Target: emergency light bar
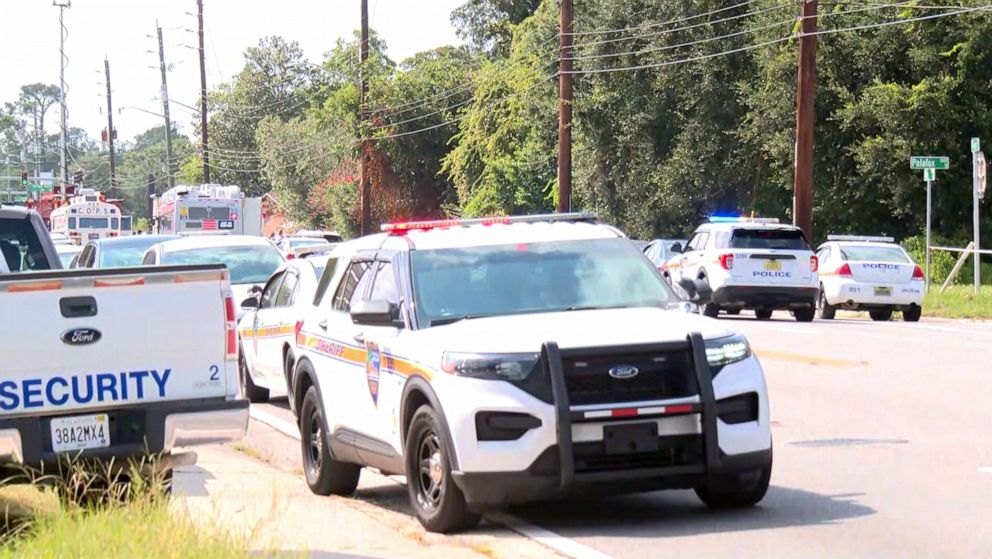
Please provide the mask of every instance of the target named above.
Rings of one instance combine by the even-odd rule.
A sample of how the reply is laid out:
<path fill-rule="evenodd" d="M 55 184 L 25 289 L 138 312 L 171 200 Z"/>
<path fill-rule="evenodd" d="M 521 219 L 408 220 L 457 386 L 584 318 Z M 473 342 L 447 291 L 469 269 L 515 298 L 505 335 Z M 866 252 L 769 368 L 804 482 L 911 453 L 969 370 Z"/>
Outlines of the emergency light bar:
<path fill-rule="evenodd" d="M 845 235 L 827 235 L 827 241 L 838 241 L 861 242 L 871 242 L 894 243 L 895 239 L 891 237 L 873 236 Z"/>
<path fill-rule="evenodd" d="M 477 225 L 488 226 L 500 224 L 553 222 L 594 222 L 598 219 L 597 214 L 589 212 L 545 214 L 520 216 L 501 216 L 484 218 L 417 221 L 409 222 L 382 224 L 381 231 L 393 234 L 401 234 L 413 230 L 429 230 L 437 228 L 464 227 Z"/>
<path fill-rule="evenodd" d="M 708 218 L 710 223 L 740 223 L 773 224 L 777 224 L 781 222 L 778 218 L 763 218 L 739 216 L 730 216 L 712 215 Z"/>

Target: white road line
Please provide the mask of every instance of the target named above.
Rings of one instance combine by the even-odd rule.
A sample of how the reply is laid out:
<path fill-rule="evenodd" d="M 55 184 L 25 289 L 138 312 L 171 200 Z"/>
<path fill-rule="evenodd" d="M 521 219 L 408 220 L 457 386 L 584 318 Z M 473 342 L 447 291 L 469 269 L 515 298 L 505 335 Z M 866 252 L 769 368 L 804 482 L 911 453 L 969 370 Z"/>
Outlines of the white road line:
<path fill-rule="evenodd" d="M 979 471 L 980 472 L 985 473 L 992 474 L 992 467 L 982 467 L 978 469 Z"/>
<path fill-rule="evenodd" d="M 250 417 L 258 421 L 295 440 L 299 441 L 301 438 L 298 427 L 293 423 L 277 417 L 267 412 L 261 410 L 254 406 L 250 406 Z"/>
<path fill-rule="evenodd" d="M 530 524 L 519 518 L 503 513 L 486 514 L 486 518 L 564 555 L 573 559 L 613 559 L 608 555 L 604 554 L 594 549 L 559 535 L 540 527 Z M 296 425 L 252 406 L 250 410 L 250 417 L 295 440 L 300 440 L 300 435 Z M 405 479 L 398 476 L 390 476 L 387 478 L 401 485 L 405 485 Z"/>
<path fill-rule="evenodd" d="M 493 513 L 486 516 L 491 521 L 501 524 L 522 535 L 573 559 L 612 559 L 611 556 L 540 527 L 531 524 L 514 516 L 503 513 Z"/>

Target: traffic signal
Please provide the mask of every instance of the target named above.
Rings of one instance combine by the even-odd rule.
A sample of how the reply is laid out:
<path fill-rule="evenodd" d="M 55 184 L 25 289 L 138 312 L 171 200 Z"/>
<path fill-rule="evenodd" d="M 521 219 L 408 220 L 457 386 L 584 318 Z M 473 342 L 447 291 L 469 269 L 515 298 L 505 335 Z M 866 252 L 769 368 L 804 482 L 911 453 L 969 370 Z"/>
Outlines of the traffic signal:
<path fill-rule="evenodd" d="M 83 170 L 78 170 L 74 173 L 72 182 L 76 185 L 82 185 L 84 181 L 84 174 Z"/>
<path fill-rule="evenodd" d="M 28 173 L 22 171 L 21 176 L 21 186 L 26 187 L 30 186 L 29 185 L 28 177 Z"/>

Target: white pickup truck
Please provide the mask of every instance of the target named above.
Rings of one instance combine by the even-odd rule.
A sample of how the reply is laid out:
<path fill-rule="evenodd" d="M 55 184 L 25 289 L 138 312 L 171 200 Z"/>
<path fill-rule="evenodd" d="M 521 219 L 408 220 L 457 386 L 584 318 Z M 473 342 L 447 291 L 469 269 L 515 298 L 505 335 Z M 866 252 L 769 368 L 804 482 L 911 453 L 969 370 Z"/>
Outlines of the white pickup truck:
<path fill-rule="evenodd" d="M 248 419 L 248 404 L 238 393 L 235 311 L 227 270 L 220 265 L 62 271 L 52 243 L 37 213 L 12 206 L 0 206 L 0 389 L 0 462 L 35 464 L 55 461 L 62 454 L 107 458 L 171 452 L 176 447 L 237 440 L 245 435 Z"/>

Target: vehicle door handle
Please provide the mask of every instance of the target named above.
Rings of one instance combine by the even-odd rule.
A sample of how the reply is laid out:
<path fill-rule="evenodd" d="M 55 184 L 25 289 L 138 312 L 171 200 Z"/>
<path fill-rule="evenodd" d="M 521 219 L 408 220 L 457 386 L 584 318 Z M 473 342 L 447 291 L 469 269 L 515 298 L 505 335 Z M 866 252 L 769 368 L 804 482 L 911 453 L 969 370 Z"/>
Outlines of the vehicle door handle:
<path fill-rule="evenodd" d="M 328 323 L 326 319 L 318 323 L 318 326 L 322 329 L 326 331 L 328 326 Z"/>
<path fill-rule="evenodd" d="M 358 333 L 353 336 L 354 340 L 358 343 L 360 344 L 364 344 L 365 342 L 365 337 L 364 333 Z"/>
<path fill-rule="evenodd" d="M 62 316 L 66 318 L 73 318 L 92 317 L 97 315 L 97 304 L 95 298 L 90 296 L 82 297 L 68 297 L 60 299 L 60 308 Z"/>

